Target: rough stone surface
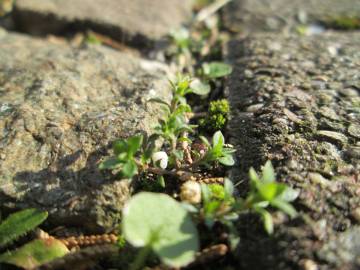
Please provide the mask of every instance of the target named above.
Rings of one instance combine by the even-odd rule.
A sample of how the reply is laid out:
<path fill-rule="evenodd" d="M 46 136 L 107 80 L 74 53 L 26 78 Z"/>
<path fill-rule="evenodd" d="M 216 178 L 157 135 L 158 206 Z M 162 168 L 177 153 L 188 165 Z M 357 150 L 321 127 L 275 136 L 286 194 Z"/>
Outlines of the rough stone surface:
<path fill-rule="evenodd" d="M 110 36 L 115 39 L 138 46 L 143 46 L 150 41 L 155 41 L 169 33 L 172 29 L 177 28 L 191 16 L 191 6 L 192 0 L 133 0 L 129 1 L 125 0 L 104 0 L 100 1 L 86 0 L 20 0 L 16 2 L 14 9 L 14 19 L 18 28 L 31 34 L 62 33 L 68 31 L 90 29 Z"/>
<path fill-rule="evenodd" d="M 119 220 L 119 214 L 122 204 L 129 194 L 127 181 L 123 181 L 97 169 L 98 164 L 107 153 L 110 144 L 114 139 L 142 131 L 148 131 L 157 119 L 158 109 L 153 103 L 145 106 L 146 98 L 158 96 L 165 97 L 169 95 L 164 67 L 157 63 L 139 59 L 101 46 L 88 46 L 81 49 L 51 43 L 47 41 L 4 32 L 3 30 L 0 35 L 0 205 L 4 208 L 16 208 L 35 207 L 48 210 L 51 219 L 58 224 L 79 224 L 92 231 L 112 229 Z"/>
<path fill-rule="evenodd" d="M 355 262 L 360 266 L 360 227 L 356 227 L 352 228 L 345 232 L 341 233 L 337 236 L 332 238 L 319 250 L 318 255 L 321 259 L 332 262 L 332 264 L 339 268 L 344 269 L 344 267 L 351 267 L 351 263 Z M 341 257 L 341 260 L 337 259 Z"/>
<path fill-rule="evenodd" d="M 359 142 L 356 131 L 360 121 L 360 52 L 360 33 L 328 33 L 306 37 L 297 35 L 261 34 L 235 39 L 228 44 L 227 60 L 234 65 L 234 70 L 227 84 L 227 93 L 232 109 L 232 118 L 229 124 L 230 141 L 237 149 L 238 164 L 231 174 L 235 182 L 239 182 L 239 190 L 244 193 L 248 190 L 246 173 L 251 165 L 258 169 L 269 158 L 274 165 L 279 179 L 300 191 L 300 195 L 294 206 L 300 211 L 300 217 L 295 220 L 276 223 L 275 236 L 269 237 L 261 233 L 263 229 L 259 221 L 251 217 L 245 217 L 239 221 L 239 231 L 241 235 L 238 258 L 241 269 L 307 269 L 306 267 L 317 267 L 312 269 L 360 269 L 358 242 L 350 240 L 358 230 L 353 228 L 357 221 L 353 213 L 360 206 L 360 186 L 359 177 L 360 167 Z M 332 249 L 340 242 L 344 244 L 344 250 L 337 252 Z M 322 250 L 320 259 L 318 251 Z"/>
<path fill-rule="evenodd" d="M 226 7 L 225 20 L 225 25 L 235 31 L 243 31 L 247 32 L 260 31 L 277 31 L 284 30 L 298 26 L 313 23 L 318 23 L 331 24 L 331 21 L 344 17 L 352 17 L 359 18 L 360 10 L 360 0 L 344 0 L 340 1 L 336 0 L 253 0 L 234 0 Z"/>

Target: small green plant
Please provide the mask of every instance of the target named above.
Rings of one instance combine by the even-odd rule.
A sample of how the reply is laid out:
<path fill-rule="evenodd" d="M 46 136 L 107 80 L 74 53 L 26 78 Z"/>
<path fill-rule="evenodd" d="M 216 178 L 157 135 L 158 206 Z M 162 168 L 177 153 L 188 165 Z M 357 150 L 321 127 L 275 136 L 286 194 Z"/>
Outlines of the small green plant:
<path fill-rule="evenodd" d="M 6 252 L 0 255 L 0 263 L 6 263 L 15 265 L 27 269 L 32 269 L 52 260 L 63 256 L 70 251 L 63 243 L 53 238 L 41 239 L 34 240 L 15 250 Z M 34 209 L 27 209 L 15 213 L 6 218 L 0 225 L 0 247 L 5 247 L 11 244 L 11 243 L 35 228 L 43 222 L 47 217 L 47 212 Z"/>
<path fill-rule="evenodd" d="M 115 156 L 107 160 L 100 164 L 99 168 L 104 169 L 119 170 L 121 175 L 121 176 L 129 178 L 133 177 L 134 175 L 138 173 L 138 168 L 137 164 L 135 160 L 135 156 L 139 150 L 142 144 L 143 136 L 139 135 L 140 136 L 134 136 L 127 139 L 123 139 L 116 141 L 113 145 L 113 149 Z"/>
<path fill-rule="evenodd" d="M 86 34 L 85 38 L 85 42 L 88 44 L 101 45 L 102 43 L 100 39 L 96 36 L 96 34 L 91 31 L 88 31 Z"/>
<path fill-rule="evenodd" d="M 207 150 L 204 156 L 199 158 L 197 161 L 195 161 L 193 165 L 194 167 L 194 164 L 198 165 L 204 165 L 208 167 L 210 167 L 211 163 L 214 162 L 218 162 L 226 166 L 233 166 L 235 162 L 232 155 L 236 150 L 232 148 L 225 147 L 225 141 L 224 137 L 221 132 L 222 131 L 216 131 L 212 138 L 212 144 L 210 144 L 208 140 L 204 137 L 200 135 L 200 138 L 206 146 Z"/>
<path fill-rule="evenodd" d="M 116 141 L 113 145 L 114 156 L 101 163 L 99 169 L 109 169 L 118 172 L 121 177 L 131 178 L 143 172 L 149 172 L 154 173 L 160 176 L 158 179 L 162 187 L 164 180 L 161 175 L 168 174 L 176 175 L 176 171 L 182 170 L 186 170 L 190 172 L 198 166 L 203 165 L 209 167 L 214 163 L 220 163 L 227 166 L 232 166 L 234 161 L 231 155 L 235 150 L 224 147 L 224 137 L 220 131 L 215 133 L 212 142 L 212 146 L 205 137 L 200 137 L 208 147 L 205 155 L 201 155 L 195 151 L 192 152 L 196 158 L 191 165 L 184 163 L 184 153 L 188 150 L 181 145 L 185 142 L 189 145 L 192 141 L 186 134 L 193 133 L 196 126 L 189 124 L 188 114 L 191 114 L 191 107 L 187 104 L 186 95 L 191 94 L 206 95 L 210 89 L 205 89 L 201 86 L 194 84 L 192 79 L 187 76 L 179 76 L 175 82 L 170 82 L 173 94 L 170 103 L 161 99 L 152 99 L 148 102 L 156 102 L 160 104 L 164 111 L 164 115 L 154 128 L 154 133 L 148 137 L 146 134 L 133 136 L 127 139 L 123 139 Z M 163 143 L 161 147 L 156 147 L 156 142 L 160 137 Z"/>
<path fill-rule="evenodd" d="M 188 29 L 184 27 L 181 27 L 180 29 L 174 30 L 170 32 L 170 37 L 173 43 L 177 49 L 177 52 L 178 54 L 183 53 L 188 53 L 190 52 L 190 48 L 192 41 L 190 35 L 190 33 Z"/>
<path fill-rule="evenodd" d="M 179 267 L 187 265 L 194 260 L 195 255 L 199 248 L 199 242 L 196 228 L 188 212 L 175 200 L 168 195 L 145 192 L 141 192 L 130 199 L 127 203 L 123 210 L 122 231 L 126 240 L 131 244 L 136 247 L 142 248 L 133 264 L 131 270 L 140 269 L 143 265 L 151 250 L 167 265 L 173 267 Z"/>
<path fill-rule="evenodd" d="M 259 214 L 263 220 L 265 230 L 271 235 L 273 231 L 273 222 L 271 214 L 265 209 L 270 206 L 279 209 L 288 215 L 293 219 L 297 214 L 295 208 L 289 203 L 296 199 L 299 193 L 290 188 L 285 184 L 275 182 L 275 175 L 273 167 L 270 161 L 267 161 L 263 168 L 261 178 L 252 167 L 249 172 L 251 187 L 249 194 L 245 200 L 237 202 L 241 210 L 245 209 L 249 209 Z"/>
<path fill-rule="evenodd" d="M 252 167 L 249 172 L 251 185 L 251 190 L 245 199 L 241 198 L 237 198 L 233 196 L 234 188 L 232 183 L 229 179 L 225 179 L 224 185 L 217 184 L 201 185 L 201 205 L 192 206 L 185 204 L 188 209 L 195 215 L 198 220 L 205 223 L 208 227 L 212 227 L 215 222 L 220 222 L 228 227 L 231 236 L 229 240 L 232 242 L 232 246 L 237 243 L 238 239 L 235 227 L 233 222 L 237 220 L 240 213 L 251 211 L 259 214 L 263 220 L 265 229 L 268 234 L 273 234 L 273 223 L 271 213 L 266 209 L 269 207 L 277 208 L 293 218 L 298 214 L 290 202 L 295 200 L 299 193 L 284 184 L 275 182 L 275 176 L 273 168 L 269 160 L 263 167 L 261 178 Z"/>
<path fill-rule="evenodd" d="M 230 110 L 228 101 L 225 99 L 220 99 L 222 100 L 211 101 L 209 105 L 208 112 L 206 117 L 199 120 L 199 124 L 201 128 L 202 129 L 208 131 L 212 132 L 210 131 L 220 130 L 224 128 L 227 122 L 229 116 Z"/>

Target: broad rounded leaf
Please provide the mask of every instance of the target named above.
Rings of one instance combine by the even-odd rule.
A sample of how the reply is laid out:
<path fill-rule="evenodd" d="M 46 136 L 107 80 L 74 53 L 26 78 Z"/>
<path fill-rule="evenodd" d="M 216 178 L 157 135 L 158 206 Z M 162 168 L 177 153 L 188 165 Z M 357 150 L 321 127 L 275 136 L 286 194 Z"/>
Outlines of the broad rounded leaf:
<path fill-rule="evenodd" d="M 138 170 L 136 163 L 132 160 L 128 160 L 122 168 L 121 172 L 124 177 L 130 178 L 137 174 Z"/>
<path fill-rule="evenodd" d="M 190 87 L 192 91 L 192 93 L 199 95 L 206 95 L 210 93 L 211 88 L 209 84 L 205 83 L 198 79 L 196 79 L 191 82 Z"/>
<path fill-rule="evenodd" d="M 155 193 L 141 192 L 131 198 L 123 209 L 123 216 L 122 229 L 126 240 L 134 246 L 138 247 L 151 246 L 153 250 L 161 259 L 166 264 L 173 267 L 178 267 L 186 265 L 194 260 L 195 255 L 199 248 L 197 231 L 188 212 L 175 200 L 168 195 Z"/>
<path fill-rule="evenodd" d="M 101 170 L 110 169 L 114 169 L 118 168 L 121 164 L 120 160 L 117 158 L 110 158 L 104 161 L 99 164 L 99 169 Z"/>
<path fill-rule="evenodd" d="M 128 152 L 129 155 L 133 155 L 138 151 L 142 144 L 143 138 L 142 134 L 137 136 L 129 137 L 127 141 L 129 149 Z"/>
<path fill-rule="evenodd" d="M 222 149 L 225 141 L 223 134 L 222 135 L 221 131 L 218 131 L 214 133 L 212 140 L 213 148 Z"/>
<path fill-rule="evenodd" d="M 212 79 L 217 78 L 223 77 L 228 75 L 231 74 L 232 70 L 232 68 L 230 65 L 220 62 L 213 62 L 209 63 L 204 63 L 203 66 L 203 71 L 205 76 Z"/>
<path fill-rule="evenodd" d="M 232 155 L 226 155 L 224 156 L 220 158 L 219 157 L 219 162 L 224 165 L 227 166 L 232 166 L 236 163 L 235 162 L 232 156 Z"/>

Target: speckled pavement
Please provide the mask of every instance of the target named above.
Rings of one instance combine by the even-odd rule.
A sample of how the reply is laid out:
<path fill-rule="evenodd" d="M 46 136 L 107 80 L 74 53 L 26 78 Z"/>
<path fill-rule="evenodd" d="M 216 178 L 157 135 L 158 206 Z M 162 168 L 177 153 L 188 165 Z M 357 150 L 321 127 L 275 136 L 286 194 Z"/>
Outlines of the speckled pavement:
<path fill-rule="evenodd" d="M 359 177 L 360 165 L 360 32 L 342 32 L 326 31 L 318 35 L 303 36 L 295 32 L 260 33 L 246 35 L 242 33 L 228 43 L 226 50 L 226 60 L 233 65 L 234 70 L 227 82 L 227 94 L 232 110 L 232 116 L 228 128 L 228 134 L 237 151 L 237 165 L 231 172 L 232 179 L 236 182 L 241 193 L 245 193 L 248 188 L 247 171 L 252 165 L 257 169 L 268 159 L 272 161 L 278 176 L 278 181 L 284 182 L 301 192 L 294 206 L 299 210 L 300 216 L 294 220 L 289 220 L 280 213 L 273 213 L 276 225 L 275 236 L 269 237 L 264 233 L 256 218 L 244 216 L 239 223 L 241 239 L 236 258 L 241 269 L 303 269 L 307 270 L 326 269 L 360 269 L 360 181 Z"/>

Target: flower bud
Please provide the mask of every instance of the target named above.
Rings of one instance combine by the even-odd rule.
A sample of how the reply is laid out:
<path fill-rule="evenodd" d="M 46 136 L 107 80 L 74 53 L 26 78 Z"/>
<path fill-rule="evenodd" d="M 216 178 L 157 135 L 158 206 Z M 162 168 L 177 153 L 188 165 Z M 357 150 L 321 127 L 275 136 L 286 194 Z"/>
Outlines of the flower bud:
<path fill-rule="evenodd" d="M 167 153 L 163 151 L 161 151 L 153 153 L 152 158 L 153 163 L 157 165 L 159 165 L 160 168 L 165 169 L 166 169 L 168 162 L 168 157 Z"/>

